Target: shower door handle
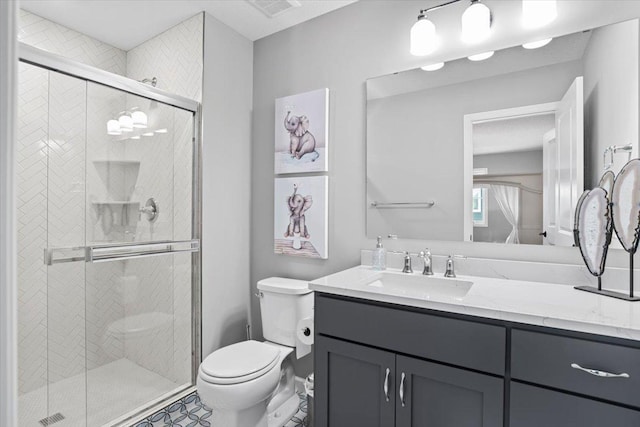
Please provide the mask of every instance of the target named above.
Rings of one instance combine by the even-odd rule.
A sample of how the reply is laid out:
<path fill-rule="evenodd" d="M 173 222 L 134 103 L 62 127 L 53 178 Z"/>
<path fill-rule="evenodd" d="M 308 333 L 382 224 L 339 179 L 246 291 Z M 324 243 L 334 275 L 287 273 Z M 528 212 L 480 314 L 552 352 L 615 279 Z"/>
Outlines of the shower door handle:
<path fill-rule="evenodd" d="M 57 264 L 81 261 L 89 262 L 93 263 L 122 260 L 175 253 L 194 252 L 199 252 L 200 248 L 200 241 L 197 239 L 193 240 L 179 241 L 168 241 L 137 243 L 113 244 L 63 248 L 46 248 L 44 255 L 44 263 L 49 266 Z"/>
<path fill-rule="evenodd" d="M 200 240 L 177 241 L 168 241 L 114 245 L 100 245 L 87 247 L 87 252 L 86 261 L 93 263 L 122 260 L 175 253 L 192 252 L 198 252 L 200 249 Z"/>

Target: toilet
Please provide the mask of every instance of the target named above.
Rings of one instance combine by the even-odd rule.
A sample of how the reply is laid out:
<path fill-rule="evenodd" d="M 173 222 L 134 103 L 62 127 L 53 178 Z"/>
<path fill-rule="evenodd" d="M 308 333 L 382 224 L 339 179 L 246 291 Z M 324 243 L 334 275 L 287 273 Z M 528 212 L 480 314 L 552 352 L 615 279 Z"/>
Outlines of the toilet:
<path fill-rule="evenodd" d="M 295 390 L 295 379 L 291 358 L 296 349 L 296 328 L 298 321 L 313 314 L 313 295 L 306 281 L 274 277 L 259 281 L 257 285 L 265 342 L 250 340 L 227 346 L 217 350 L 204 359 L 200 366 L 197 381 L 197 390 L 202 402 L 212 409 L 212 420 L 216 427 L 283 427 L 297 411 L 299 400 Z"/>

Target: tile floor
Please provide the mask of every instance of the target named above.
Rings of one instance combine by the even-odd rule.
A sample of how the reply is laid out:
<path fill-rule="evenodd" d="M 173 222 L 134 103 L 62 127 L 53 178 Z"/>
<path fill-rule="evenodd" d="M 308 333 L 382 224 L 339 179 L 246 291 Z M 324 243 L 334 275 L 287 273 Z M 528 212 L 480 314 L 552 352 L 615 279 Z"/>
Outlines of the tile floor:
<path fill-rule="evenodd" d="M 215 427 L 215 420 L 211 419 L 212 412 L 200 400 L 196 391 L 152 415 L 143 421 L 136 424 L 135 427 L 164 427 L 168 426 L 177 427 Z M 284 427 L 304 427 L 308 426 L 307 413 L 307 406 L 306 395 L 303 393 L 299 393 L 300 402 L 298 411 Z"/>

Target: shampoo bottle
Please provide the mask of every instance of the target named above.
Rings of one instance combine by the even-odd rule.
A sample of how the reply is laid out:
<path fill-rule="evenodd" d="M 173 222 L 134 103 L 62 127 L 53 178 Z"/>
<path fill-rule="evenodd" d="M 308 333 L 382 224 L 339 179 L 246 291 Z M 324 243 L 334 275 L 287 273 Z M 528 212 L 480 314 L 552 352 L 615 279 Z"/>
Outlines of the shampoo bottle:
<path fill-rule="evenodd" d="M 382 244 L 382 237 L 378 235 L 377 239 L 377 243 L 376 247 L 373 251 L 372 258 L 372 268 L 375 270 L 386 270 L 386 250 Z"/>

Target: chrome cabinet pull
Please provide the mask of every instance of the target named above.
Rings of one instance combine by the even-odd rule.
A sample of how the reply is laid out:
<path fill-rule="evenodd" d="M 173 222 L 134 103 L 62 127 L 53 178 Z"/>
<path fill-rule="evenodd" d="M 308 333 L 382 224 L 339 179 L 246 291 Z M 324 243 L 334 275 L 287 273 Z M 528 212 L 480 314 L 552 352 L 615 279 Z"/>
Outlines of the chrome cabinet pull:
<path fill-rule="evenodd" d="M 405 407 L 404 393 L 405 381 L 406 377 L 404 372 L 402 372 L 401 377 L 401 381 L 399 389 L 399 395 L 402 407 Z"/>
<path fill-rule="evenodd" d="M 388 368 L 386 368 L 385 378 L 383 388 L 386 401 L 387 402 L 389 402 L 389 396 L 388 389 L 389 384 L 388 384 L 390 373 L 390 369 Z"/>
<path fill-rule="evenodd" d="M 604 378 L 630 378 L 630 375 L 626 373 L 615 374 L 599 370 L 581 367 L 579 364 L 573 363 L 571 365 L 572 368 L 577 369 L 592 375 Z"/>

